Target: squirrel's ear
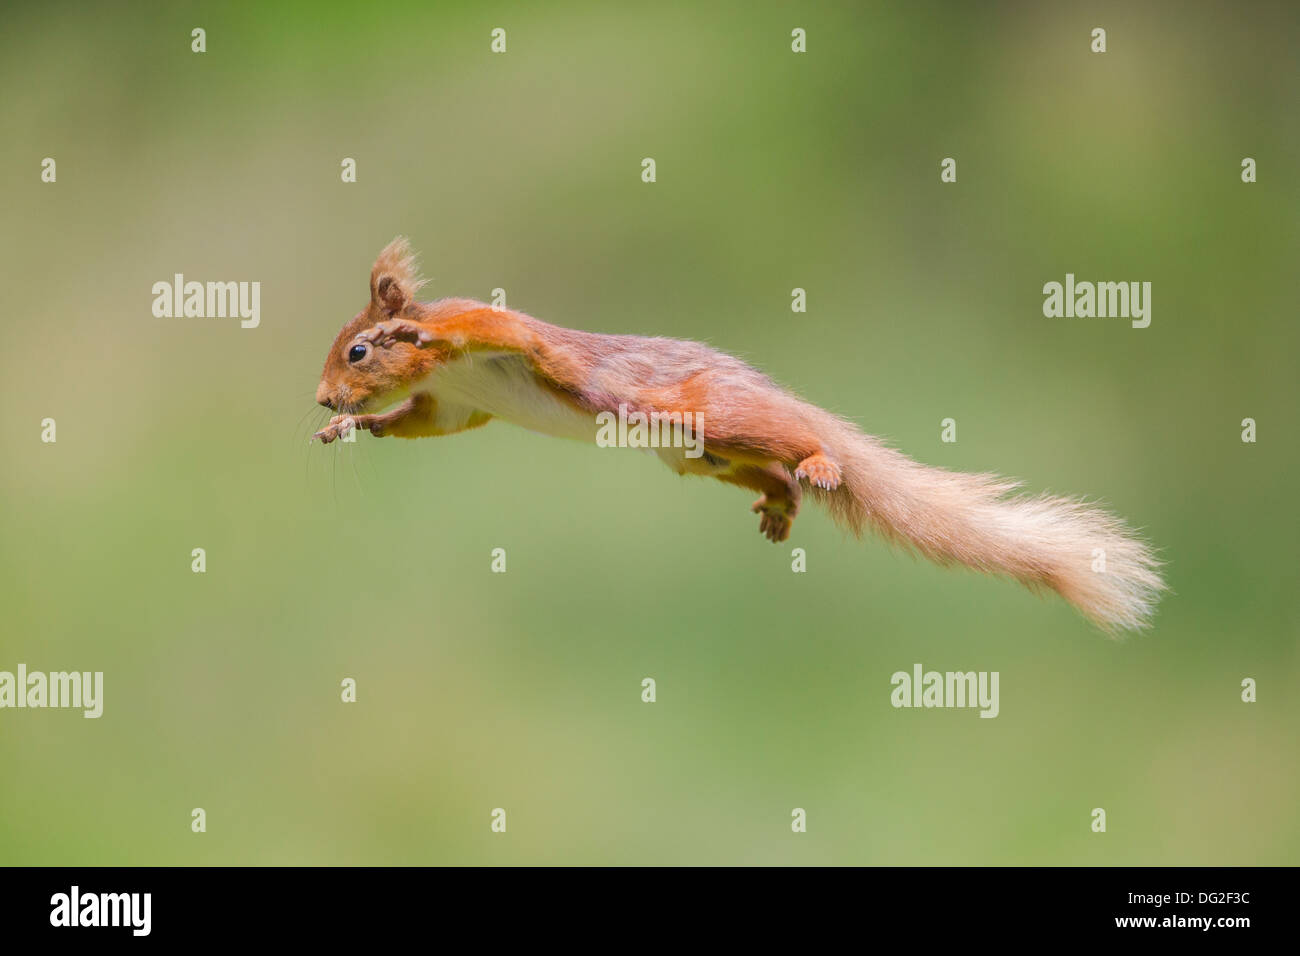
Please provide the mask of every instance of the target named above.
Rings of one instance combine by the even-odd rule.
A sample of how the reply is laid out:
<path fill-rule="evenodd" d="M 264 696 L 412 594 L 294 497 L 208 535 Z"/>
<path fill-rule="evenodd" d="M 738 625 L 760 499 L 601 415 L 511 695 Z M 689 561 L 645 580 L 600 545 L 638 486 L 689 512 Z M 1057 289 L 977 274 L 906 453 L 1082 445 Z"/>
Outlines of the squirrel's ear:
<path fill-rule="evenodd" d="M 381 252 L 372 269 L 370 285 L 372 303 L 389 314 L 397 314 L 412 300 L 416 292 L 424 282 L 418 278 L 415 255 L 411 251 L 408 241 L 403 237 L 397 237 Z"/>

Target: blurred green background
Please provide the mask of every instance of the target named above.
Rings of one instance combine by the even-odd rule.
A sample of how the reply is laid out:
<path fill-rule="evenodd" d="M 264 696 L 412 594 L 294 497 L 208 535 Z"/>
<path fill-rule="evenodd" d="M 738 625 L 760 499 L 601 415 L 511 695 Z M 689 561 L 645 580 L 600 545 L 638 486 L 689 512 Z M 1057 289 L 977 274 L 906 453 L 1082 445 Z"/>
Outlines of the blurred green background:
<path fill-rule="evenodd" d="M 39 4 L 9 9 L 0 47 L 4 373 L 0 669 L 103 670 L 106 712 L 0 711 L 0 864 L 924 864 L 1293 864 L 1300 862 L 1297 613 L 1297 73 L 1300 15 L 1293 6 L 1099 3 L 1066 9 L 971 4 L 563 4 Z M 786 547 L 762 541 L 745 491 L 673 475 L 647 456 L 543 438 L 502 423 L 451 438 L 307 446 L 326 414 L 311 399 L 332 336 L 365 302 L 372 258 L 397 233 L 412 237 L 434 296 L 507 294 L 511 306 L 574 328 L 698 338 L 735 354 L 929 464 L 1018 475 L 1030 488 L 1101 498 L 1160 547 L 1172 587 L 1149 634 L 1109 642 L 1060 601 L 849 539 L 809 504 Z M 1001 715 L 892 709 L 889 676 L 913 665 L 1001 672 Z M 1041 286 L 1069 272 L 1082 279 L 1152 281 L 1153 322 L 1043 318 Z M 260 280 L 262 321 L 153 318 L 151 286 L 178 271 L 195 280 Z M 491 28 L 507 29 L 508 53 L 489 53 Z M 790 313 L 791 288 L 808 289 L 808 313 Z M 958 183 L 939 183 L 942 158 L 957 158 Z M 1259 680 L 1259 703 L 1240 702 L 1242 678 Z M 1094 26 L 1108 30 L 1108 53 L 1088 52 Z M 1239 181 L 1244 156 L 1259 161 L 1258 184 Z M 808 833 L 790 833 L 791 808 L 807 809 Z M 807 549 L 808 573 L 791 573 L 791 547 Z M 358 680 L 358 703 L 340 703 L 342 678 Z M 1107 809 L 1108 833 L 1090 832 L 1091 808 Z M 191 28 L 207 29 L 207 53 L 190 53 Z M 358 183 L 339 181 L 344 156 L 358 160 Z M 57 419 L 57 444 L 40 443 L 42 418 Z M 1258 420 L 1258 443 L 1241 443 L 1242 418 Z M 939 442 L 944 417 L 957 419 L 958 443 Z M 507 834 L 489 831 L 494 807 L 508 810 Z M 808 53 L 790 52 L 792 28 L 807 30 Z M 192 807 L 207 810 L 207 833 L 190 832 Z M 39 181 L 45 156 L 57 159 L 57 184 Z M 645 156 L 657 159 L 658 183 L 640 182 Z M 507 549 L 508 573 L 489 573 L 496 547 Z M 658 680 L 658 702 L 640 702 L 645 676 Z M 194 547 L 207 549 L 207 573 L 190 572 Z"/>

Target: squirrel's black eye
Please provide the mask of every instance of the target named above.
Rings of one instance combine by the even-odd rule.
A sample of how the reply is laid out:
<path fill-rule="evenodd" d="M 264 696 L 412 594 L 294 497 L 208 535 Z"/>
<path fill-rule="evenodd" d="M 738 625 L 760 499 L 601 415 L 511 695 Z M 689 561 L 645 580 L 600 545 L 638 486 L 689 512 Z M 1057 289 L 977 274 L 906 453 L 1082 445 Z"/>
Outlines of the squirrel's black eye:
<path fill-rule="evenodd" d="M 349 350 L 348 357 L 350 363 L 355 363 L 363 359 L 368 354 L 368 346 L 361 344 L 356 344 Z"/>

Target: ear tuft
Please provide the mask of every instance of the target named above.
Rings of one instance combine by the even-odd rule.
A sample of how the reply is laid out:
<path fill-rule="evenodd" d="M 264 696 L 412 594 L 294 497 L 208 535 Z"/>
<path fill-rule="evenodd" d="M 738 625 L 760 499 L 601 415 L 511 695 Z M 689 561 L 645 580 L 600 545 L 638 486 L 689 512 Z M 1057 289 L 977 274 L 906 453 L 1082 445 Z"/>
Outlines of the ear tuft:
<path fill-rule="evenodd" d="M 411 301 L 418 290 L 424 283 L 418 276 L 415 257 L 406 238 L 398 236 L 380 254 L 372 269 L 370 286 L 372 300 L 378 307 L 391 314 L 399 312 Z"/>

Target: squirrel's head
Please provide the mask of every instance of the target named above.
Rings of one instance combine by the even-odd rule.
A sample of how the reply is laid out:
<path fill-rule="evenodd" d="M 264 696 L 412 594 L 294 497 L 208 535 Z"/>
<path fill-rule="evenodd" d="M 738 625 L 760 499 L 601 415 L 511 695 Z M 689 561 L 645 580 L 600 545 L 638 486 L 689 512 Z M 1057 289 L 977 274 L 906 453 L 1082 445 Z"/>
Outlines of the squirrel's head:
<path fill-rule="evenodd" d="M 401 397 L 407 387 L 426 372 L 434 357 L 403 341 L 380 347 L 358 338 L 359 334 L 385 320 L 415 314 L 420 309 L 413 296 L 423 283 L 417 276 L 414 257 L 406 239 L 398 237 L 381 252 L 372 269 L 370 280 L 370 300 L 366 307 L 342 327 L 328 353 L 316 395 L 319 404 L 344 413 L 356 413 L 385 399 Z"/>

